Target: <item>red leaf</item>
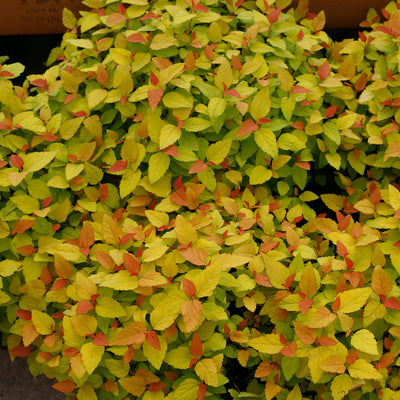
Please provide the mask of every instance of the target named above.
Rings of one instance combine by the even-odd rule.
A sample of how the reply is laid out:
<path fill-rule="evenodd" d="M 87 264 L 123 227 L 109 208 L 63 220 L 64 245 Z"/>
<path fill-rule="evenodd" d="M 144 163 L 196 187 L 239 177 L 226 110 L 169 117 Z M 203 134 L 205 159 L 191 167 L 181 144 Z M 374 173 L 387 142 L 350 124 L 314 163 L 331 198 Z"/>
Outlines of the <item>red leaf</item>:
<path fill-rule="evenodd" d="M 196 161 L 195 161 L 189 170 L 190 175 L 191 174 L 198 173 L 207 169 L 208 169 L 207 163 L 206 165 L 202 160 L 198 160 Z"/>
<path fill-rule="evenodd" d="M 1 71 L 0 74 L 1 77 L 14 77 L 14 74 L 10 73 L 12 72 L 6 71 Z"/>
<path fill-rule="evenodd" d="M 232 55 L 231 59 L 233 68 L 238 71 L 240 71 L 242 68 L 242 64 L 240 60 L 237 56 L 233 55 Z"/>
<path fill-rule="evenodd" d="M 13 128 L 12 122 L 11 119 L 5 119 L 0 122 L 0 130 L 9 130 Z"/>
<path fill-rule="evenodd" d="M 23 159 L 19 156 L 14 154 L 10 156 L 10 161 L 13 166 L 19 169 L 21 169 L 23 167 L 24 163 Z"/>
<path fill-rule="evenodd" d="M 66 393 L 72 393 L 74 390 L 77 384 L 70 380 L 63 380 L 65 381 L 58 382 L 51 386 L 55 389 L 61 392 Z"/>
<path fill-rule="evenodd" d="M 298 33 L 297 38 L 299 41 L 303 39 L 304 35 L 304 33 L 302 30 Z"/>
<path fill-rule="evenodd" d="M 305 314 L 309 309 L 312 305 L 314 300 L 306 298 L 299 301 L 299 308 L 302 314 Z"/>
<path fill-rule="evenodd" d="M 384 302 L 384 306 L 389 309 L 391 309 L 400 310 L 400 301 L 394 297 L 388 297 L 390 298 L 386 298 Z"/>
<path fill-rule="evenodd" d="M 287 357 L 294 357 L 297 347 L 297 343 L 294 341 L 289 344 L 289 345 L 284 347 L 280 352 L 283 355 Z"/>
<path fill-rule="evenodd" d="M 186 295 L 190 297 L 194 297 L 196 293 L 196 288 L 192 281 L 186 278 L 183 278 L 182 281 L 182 286 Z"/>
<path fill-rule="evenodd" d="M 206 394 L 207 388 L 206 384 L 204 382 L 200 382 L 198 386 L 199 386 L 197 393 L 197 400 L 203 400 Z"/>
<path fill-rule="evenodd" d="M 326 335 L 322 335 L 321 337 L 317 339 L 319 344 L 322 346 L 333 346 L 337 344 L 338 343 L 335 339 L 330 337 Z"/>
<path fill-rule="evenodd" d="M 253 120 L 249 119 L 247 119 L 247 120 L 243 122 L 237 133 L 237 137 L 240 137 L 252 132 L 257 131 L 259 127 L 258 126 Z"/>
<path fill-rule="evenodd" d="M 208 13 L 209 11 L 205 6 L 199 3 L 200 4 L 195 5 L 192 9 L 193 10 L 200 12 Z"/>
<path fill-rule="evenodd" d="M 94 307 L 92 303 L 88 301 L 80 301 L 78 304 L 76 312 L 76 315 L 81 315 L 87 312 L 92 310 Z"/>
<path fill-rule="evenodd" d="M 321 80 L 325 80 L 329 76 L 331 72 L 329 62 L 327 61 L 319 67 L 317 71 L 317 74 Z"/>
<path fill-rule="evenodd" d="M 21 234 L 35 225 L 36 221 L 37 220 L 26 220 L 22 219 L 17 221 L 16 222 L 14 226 L 14 230 L 16 234 Z"/>
<path fill-rule="evenodd" d="M 108 340 L 105 334 L 101 332 L 98 332 L 95 337 L 93 341 L 93 344 L 100 346 L 107 346 L 109 345 Z"/>
<path fill-rule="evenodd" d="M 27 310 L 17 309 L 19 310 L 15 310 L 15 314 L 21 319 L 25 321 L 28 321 L 32 319 L 32 315 L 31 311 Z"/>
<path fill-rule="evenodd" d="M 116 172 L 121 171 L 127 168 L 128 162 L 129 161 L 123 160 L 118 160 L 109 168 L 107 172 Z"/>
<path fill-rule="evenodd" d="M 30 82 L 32 86 L 34 86 L 38 87 L 44 91 L 47 85 L 47 80 L 43 79 L 36 79 Z"/>
<path fill-rule="evenodd" d="M 162 150 L 164 154 L 166 154 L 170 156 L 177 157 L 179 156 L 179 153 L 177 148 L 174 144 L 168 147 L 163 150 Z"/>
<path fill-rule="evenodd" d="M 312 91 L 303 87 L 299 85 L 293 86 L 291 90 L 293 94 L 304 93 L 311 93 Z"/>
<path fill-rule="evenodd" d="M 304 130 L 304 122 L 302 121 L 298 121 L 294 123 L 291 126 L 296 129 L 300 130 Z"/>
<path fill-rule="evenodd" d="M 280 6 L 278 9 L 275 9 L 271 11 L 268 15 L 268 21 L 272 24 L 278 21 L 280 13 L 281 13 L 282 9 Z"/>
<path fill-rule="evenodd" d="M 194 332 L 190 343 L 190 355 L 196 359 L 201 357 L 203 353 L 203 348 L 201 339 L 197 332 Z"/>
<path fill-rule="evenodd" d="M 344 216 L 341 212 L 337 211 L 336 210 L 336 215 L 338 223 L 339 230 L 342 231 L 346 230 L 349 224 L 351 219 L 351 215 L 347 215 L 345 218 Z"/>
<path fill-rule="evenodd" d="M 232 89 L 228 90 L 225 94 L 226 95 L 228 95 L 239 98 L 242 98 L 240 94 L 234 89 Z"/>
<path fill-rule="evenodd" d="M 16 357 L 28 357 L 32 350 L 31 348 L 27 347 L 26 347 L 22 344 L 19 345 L 10 350 L 9 351 L 10 355 L 12 355 Z"/>
<path fill-rule="evenodd" d="M 124 253 L 123 258 L 124 263 L 126 270 L 128 270 L 131 274 L 132 275 L 137 275 L 139 274 L 141 269 L 141 265 L 138 259 L 132 254 L 128 253 Z"/>
<path fill-rule="evenodd" d="M 100 194 L 99 200 L 101 201 L 101 202 L 106 200 L 108 197 L 108 185 L 106 184 L 101 184 L 99 188 Z"/>
<path fill-rule="evenodd" d="M 85 117 L 87 116 L 86 112 L 82 110 L 83 111 L 78 111 L 73 114 L 74 117 Z"/>
<path fill-rule="evenodd" d="M 142 17 L 138 19 L 140 20 L 144 20 L 158 18 L 158 16 L 151 11 L 149 12 Z"/>
<path fill-rule="evenodd" d="M 155 331 L 147 331 L 149 332 L 145 332 L 145 339 L 147 343 L 157 350 L 159 350 L 160 352 L 161 348 L 159 338 Z"/>
<path fill-rule="evenodd" d="M 148 391 L 151 392 L 156 392 L 163 389 L 165 385 L 165 383 L 160 381 L 158 382 L 152 382 L 149 384 Z"/>
<path fill-rule="evenodd" d="M 66 279 L 60 279 L 56 280 L 51 289 L 53 292 L 53 290 L 57 290 L 62 288 L 65 287 L 67 282 Z"/>
<path fill-rule="evenodd" d="M 75 93 L 73 94 L 69 94 L 65 97 L 64 102 L 64 104 L 68 104 L 70 101 L 74 100 L 77 96 L 77 94 Z"/>
<path fill-rule="evenodd" d="M 149 104 L 152 110 L 153 110 L 156 108 L 160 101 L 164 93 L 164 91 L 162 88 L 159 88 L 155 89 L 149 89 L 148 92 L 148 98 Z"/>
<path fill-rule="evenodd" d="M 151 70 L 150 75 L 150 81 L 152 85 L 157 86 L 159 82 L 159 79 Z"/>
<path fill-rule="evenodd" d="M 339 111 L 338 107 L 336 106 L 332 106 L 328 107 L 325 111 L 325 114 L 326 118 L 332 118 L 335 114 L 335 113 Z"/>

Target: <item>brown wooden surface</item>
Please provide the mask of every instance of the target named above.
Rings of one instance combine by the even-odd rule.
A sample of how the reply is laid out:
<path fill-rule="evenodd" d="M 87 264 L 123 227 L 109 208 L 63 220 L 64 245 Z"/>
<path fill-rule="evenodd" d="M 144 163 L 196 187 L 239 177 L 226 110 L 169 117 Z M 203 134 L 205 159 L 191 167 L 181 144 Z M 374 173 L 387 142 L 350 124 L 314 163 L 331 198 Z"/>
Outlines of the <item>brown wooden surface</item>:
<path fill-rule="evenodd" d="M 0 0 L 0 35 L 23 35 L 65 33 L 65 28 L 62 23 L 62 12 L 64 7 L 69 9 L 79 16 L 78 10 L 83 8 L 81 0 Z"/>
<path fill-rule="evenodd" d="M 378 12 L 388 4 L 389 4 L 390 0 L 309 0 L 310 10 L 312 12 L 318 13 L 319 11 L 324 10 L 326 15 L 326 28 L 333 28 L 337 29 L 350 28 L 358 28 L 361 22 L 366 19 L 367 13 L 370 8 L 375 8 Z"/>

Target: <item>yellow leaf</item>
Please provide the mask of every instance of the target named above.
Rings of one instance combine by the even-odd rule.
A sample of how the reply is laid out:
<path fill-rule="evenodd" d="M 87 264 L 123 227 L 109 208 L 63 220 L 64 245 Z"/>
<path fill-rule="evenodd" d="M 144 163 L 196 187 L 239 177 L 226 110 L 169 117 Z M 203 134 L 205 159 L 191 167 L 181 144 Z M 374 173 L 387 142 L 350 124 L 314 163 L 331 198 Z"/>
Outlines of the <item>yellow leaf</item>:
<path fill-rule="evenodd" d="M 266 400 L 270 400 L 274 398 L 275 396 L 281 392 L 282 388 L 282 387 L 272 382 L 267 382 L 265 386 L 265 394 Z"/>
<path fill-rule="evenodd" d="M 351 339 L 351 345 L 357 349 L 363 352 L 374 355 L 378 355 L 378 349 L 377 342 L 372 332 L 366 329 L 361 329 L 354 333 Z"/>
<path fill-rule="evenodd" d="M 362 213 L 367 214 L 374 214 L 375 210 L 375 207 L 373 203 L 368 199 L 362 199 L 355 204 L 354 207 Z"/>
<path fill-rule="evenodd" d="M 204 381 L 207 385 L 216 387 L 219 386 L 218 381 L 218 369 L 216 364 L 214 360 L 205 358 L 197 362 L 195 366 L 195 372 L 200 379 Z"/>
<path fill-rule="evenodd" d="M 262 118 L 264 118 L 269 114 L 271 102 L 270 97 L 270 92 L 267 86 L 260 89 L 254 97 L 250 105 L 249 111 L 255 122 Z"/>
<path fill-rule="evenodd" d="M 214 290 L 217 286 L 220 278 L 222 268 L 220 264 L 216 262 L 212 263 L 192 279 L 192 281 L 196 287 L 196 296 L 199 298 L 204 297 L 208 297 L 212 295 Z"/>
<path fill-rule="evenodd" d="M 289 268 L 285 267 L 282 263 L 279 262 L 266 257 L 264 257 L 264 261 L 267 266 L 266 272 L 271 283 L 274 287 L 280 289 L 285 289 L 284 285 L 287 278 L 291 275 Z"/>
<path fill-rule="evenodd" d="M 169 247 L 165 245 L 155 244 L 149 248 L 144 250 L 142 257 L 143 262 L 151 262 L 157 260 L 162 257 L 169 248 Z"/>
<path fill-rule="evenodd" d="M 102 230 L 103 238 L 107 244 L 118 244 L 119 242 L 119 238 L 122 238 L 123 234 L 122 235 L 122 230 L 116 221 L 112 218 L 110 214 L 106 213 L 104 213 L 103 217 L 102 226 Z"/>
<path fill-rule="evenodd" d="M 95 283 L 85 276 L 85 275 L 82 271 L 78 271 L 76 274 L 75 279 L 73 286 L 76 292 L 77 298 L 76 300 L 91 300 L 91 297 L 97 293 L 97 287 Z"/>
<path fill-rule="evenodd" d="M 398 189 L 394 186 L 393 185 L 389 185 L 389 204 L 397 211 L 399 208 L 400 210 L 400 193 Z"/>
<path fill-rule="evenodd" d="M 160 350 L 155 349 L 155 348 L 145 341 L 142 346 L 143 352 L 143 354 L 154 368 L 156 368 L 156 370 L 159 370 L 162 364 L 165 357 L 168 345 L 167 344 L 166 339 L 162 336 L 158 336 L 159 341 L 160 345 Z"/>
<path fill-rule="evenodd" d="M 117 318 L 122 317 L 126 315 L 125 311 L 119 302 L 110 297 L 100 297 L 96 302 L 95 310 L 97 315 L 101 317 L 108 318 Z"/>
<path fill-rule="evenodd" d="M 119 384 L 129 393 L 136 397 L 137 397 L 141 396 L 144 392 L 146 387 L 146 381 L 144 377 L 140 376 L 130 376 L 132 377 L 127 377 L 119 379 Z"/>
<path fill-rule="evenodd" d="M 342 358 L 338 355 L 332 355 L 327 357 L 327 358 L 320 362 L 319 366 L 323 371 L 331 373 L 335 373 L 342 374 L 346 371 L 346 367 Z"/>
<path fill-rule="evenodd" d="M 188 378 L 183 381 L 179 383 L 179 384 L 172 393 L 168 395 L 168 400 L 196 400 L 197 398 L 197 394 L 199 387 L 199 382 L 197 379 L 189 378 Z"/>
<path fill-rule="evenodd" d="M 80 351 L 82 355 L 82 360 L 88 374 L 91 375 L 99 364 L 105 351 L 105 347 L 96 345 L 91 342 L 86 343 L 82 346 Z"/>
<path fill-rule="evenodd" d="M 285 346 L 281 343 L 279 335 L 275 334 L 268 334 L 248 340 L 248 345 L 249 345 L 262 353 L 269 354 L 276 354 L 280 352 Z"/>
<path fill-rule="evenodd" d="M 158 228 L 164 226 L 168 226 L 169 224 L 169 215 L 165 212 L 158 211 L 154 210 L 146 210 L 145 213 L 146 217 L 152 225 L 153 225 Z"/>
<path fill-rule="evenodd" d="M 178 215 L 175 222 L 175 234 L 176 232 L 177 239 L 180 244 L 189 245 L 190 243 L 194 243 L 197 239 L 198 238 L 196 229 L 192 225 L 189 220 L 180 215 Z"/>
<path fill-rule="evenodd" d="M 192 358 L 189 347 L 187 346 L 183 346 L 183 345 L 169 351 L 168 352 L 166 356 L 164 361 L 175 368 L 185 370 L 189 368 L 190 362 Z"/>
<path fill-rule="evenodd" d="M 320 367 L 320 363 L 324 360 L 331 355 L 331 350 L 327 347 L 323 346 L 319 346 L 310 350 L 308 354 L 308 367 L 310 371 L 311 375 L 311 379 L 313 383 L 318 383 L 324 372 Z"/>
<path fill-rule="evenodd" d="M 372 288 L 355 288 L 357 289 L 352 289 L 339 293 L 338 296 L 340 299 L 340 306 L 339 311 L 343 313 L 351 313 L 360 310 L 364 305 L 372 293 Z"/>
<path fill-rule="evenodd" d="M 320 307 L 312 316 L 310 320 L 306 325 L 310 328 L 321 328 L 325 327 L 329 325 L 336 319 L 336 315 L 332 313 L 325 307 Z"/>
<path fill-rule="evenodd" d="M 283 68 L 279 67 L 278 70 L 278 78 L 280 82 L 280 84 L 279 88 L 284 91 L 288 92 L 292 89 L 294 82 L 293 76 L 291 75 L 289 71 Z"/>
<path fill-rule="evenodd" d="M 227 59 L 224 59 L 219 68 L 215 77 L 215 86 L 224 92 L 230 87 L 233 81 L 233 76 L 232 69 L 230 63 Z"/>
<path fill-rule="evenodd" d="M 162 150 L 173 144 L 179 139 L 181 135 L 181 131 L 174 125 L 170 124 L 167 124 L 162 127 L 160 131 L 159 142 L 159 148 Z"/>
<path fill-rule="evenodd" d="M 262 165 L 257 165 L 251 170 L 250 177 L 250 184 L 253 185 L 260 185 L 264 183 L 269 180 L 272 176 L 272 170 L 268 169 Z"/>
<path fill-rule="evenodd" d="M 151 42 L 150 47 L 152 50 L 159 50 L 167 48 L 173 46 L 178 45 L 178 41 L 177 40 L 173 35 L 162 33 L 161 33 L 154 36 Z"/>
<path fill-rule="evenodd" d="M 80 387 L 77 393 L 77 400 L 97 400 L 98 398 L 93 387 L 91 383 L 87 382 L 81 387 Z"/>
<path fill-rule="evenodd" d="M 209 146 L 206 151 L 206 156 L 208 160 L 209 161 L 217 165 L 221 164 L 227 156 L 231 148 L 232 140 L 230 139 L 224 139 L 226 140 L 221 140 L 214 143 Z"/>
<path fill-rule="evenodd" d="M 300 389 L 298 385 L 298 383 L 289 393 L 286 400 L 302 400 L 302 394 Z"/>
<path fill-rule="evenodd" d="M 96 317 L 87 314 L 84 314 L 80 315 L 71 317 L 71 322 L 74 329 L 76 333 L 80 336 L 84 337 L 90 334 L 94 334 L 97 328 L 98 324 Z"/>
<path fill-rule="evenodd" d="M 267 128 L 260 127 L 254 134 L 254 138 L 257 144 L 263 151 L 274 159 L 278 157 L 278 147 L 276 137 L 273 131 Z"/>
<path fill-rule="evenodd" d="M 339 211 L 343 208 L 344 196 L 341 196 L 333 194 L 323 194 L 320 196 L 322 200 L 328 208 L 334 211 Z"/>
<path fill-rule="evenodd" d="M 152 155 L 149 160 L 148 169 L 148 176 L 150 184 L 153 184 L 159 180 L 165 174 L 169 167 L 170 163 L 170 157 L 162 152 L 157 152 Z"/>
<path fill-rule="evenodd" d="M 22 266 L 22 262 L 18 261 L 10 260 L 4 260 L 0 262 L 0 274 L 2 277 L 6 277 L 10 276 L 15 272 Z"/>
<path fill-rule="evenodd" d="M 178 316 L 180 312 L 180 306 L 187 298 L 183 293 L 179 292 L 174 292 L 168 294 L 166 301 L 161 301 L 153 310 L 150 315 L 150 322 L 154 330 L 163 330 L 172 325 L 175 320 Z"/>
<path fill-rule="evenodd" d="M 181 313 L 183 317 L 183 321 L 184 325 L 186 331 L 189 332 L 193 331 L 199 323 L 202 315 L 202 311 L 203 305 L 199 300 L 193 299 L 195 300 L 188 300 L 184 302 L 180 305 L 181 309 Z"/>
<path fill-rule="evenodd" d="M 98 105 L 106 98 L 108 93 L 107 90 L 101 89 L 95 89 L 91 91 L 90 91 L 88 95 L 86 96 L 89 108 L 89 109 L 93 109 L 94 108 Z"/>
<path fill-rule="evenodd" d="M 23 168 L 24 170 L 29 172 L 33 172 L 37 171 L 41 169 L 51 162 L 54 158 L 57 152 L 53 151 L 48 151 L 50 152 L 35 152 L 29 153 L 24 156 L 23 157 L 24 163 Z"/>
<path fill-rule="evenodd" d="M 47 314 L 39 311 L 37 310 L 32 310 L 32 321 L 37 332 L 42 335 L 48 335 L 52 333 L 54 329 L 54 319 Z"/>
<path fill-rule="evenodd" d="M 366 360 L 362 359 L 357 359 L 354 363 L 348 366 L 348 370 L 351 377 L 361 379 L 377 379 L 375 380 L 383 379 L 383 376 L 374 368 L 372 364 L 368 363 Z"/>
<path fill-rule="evenodd" d="M 106 287 L 111 288 L 115 290 L 123 290 L 132 291 L 138 287 L 138 280 L 137 276 L 132 276 L 128 270 L 122 270 L 112 274 L 107 274 L 104 278 L 103 282 L 99 285 L 102 287 Z"/>
<path fill-rule="evenodd" d="M 316 281 L 315 271 L 311 263 L 307 263 L 306 267 L 304 268 L 300 279 L 299 286 L 301 292 L 306 295 L 310 298 L 317 292 L 318 288 L 317 279 Z"/>
<path fill-rule="evenodd" d="M 164 104 L 167 108 L 192 108 L 193 104 L 193 98 L 191 97 L 185 97 L 180 94 L 181 93 L 175 92 L 169 92 L 163 96 L 162 100 Z"/>
<path fill-rule="evenodd" d="M 343 374 L 336 376 L 333 380 L 330 387 L 334 400 L 339 400 L 343 399 L 346 394 L 352 389 L 353 383 L 351 377 L 346 374 Z"/>
<path fill-rule="evenodd" d="M 84 343 L 85 339 L 85 337 L 80 336 L 76 331 L 72 323 L 73 318 L 74 319 L 78 317 L 72 317 L 64 316 L 62 323 L 63 333 L 64 331 L 63 339 L 65 343 L 67 346 L 72 347 L 80 348 L 83 343 Z M 96 321 L 96 329 L 97 327 L 97 320 L 94 318 Z M 85 315 L 83 315 L 79 317 L 85 317 Z"/>

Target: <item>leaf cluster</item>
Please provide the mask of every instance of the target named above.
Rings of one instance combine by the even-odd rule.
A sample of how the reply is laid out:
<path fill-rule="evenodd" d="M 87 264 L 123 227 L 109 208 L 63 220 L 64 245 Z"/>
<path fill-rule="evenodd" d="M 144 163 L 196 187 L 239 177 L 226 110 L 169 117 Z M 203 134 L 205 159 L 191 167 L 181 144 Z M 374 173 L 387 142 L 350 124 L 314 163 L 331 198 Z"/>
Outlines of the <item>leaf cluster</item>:
<path fill-rule="evenodd" d="M 324 31 L 324 13 L 308 14 L 306 0 L 291 8 L 291 1 L 143 0 L 84 0 L 89 9 L 77 20 L 69 10 L 64 10 L 65 33 L 61 45 L 50 53 L 48 70 L 42 75 L 30 75 L 22 87 L 11 84 L 24 68 L 0 58 L 0 299 L 3 330 L 11 357 L 27 357 L 31 372 L 56 379 L 55 388 L 79 400 L 111 399 L 184 400 L 256 398 L 266 400 L 398 398 L 400 338 L 400 252 L 399 229 L 400 108 L 398 44 L 400 11 L 394 1 L 384 9 L 384 23 L 370 10 L 359 38 L 336 43 Z"/>

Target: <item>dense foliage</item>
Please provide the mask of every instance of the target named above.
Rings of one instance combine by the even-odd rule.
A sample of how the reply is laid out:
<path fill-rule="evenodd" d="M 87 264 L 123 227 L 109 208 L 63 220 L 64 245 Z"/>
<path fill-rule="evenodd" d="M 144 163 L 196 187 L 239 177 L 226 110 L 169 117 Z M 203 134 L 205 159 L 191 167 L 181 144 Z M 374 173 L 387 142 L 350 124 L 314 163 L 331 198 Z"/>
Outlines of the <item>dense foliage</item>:
<path fill-rule="evenodd" d="M 46 73 L 28 77 L 23 87 L 13 86 L 11 79 L 21 74 L 24 67 L 0 60 L 0 260 L 2 329 L 11 357 L 27 357 L 31 372 L 57 379 L 53 387 L 79 400 L 110 399 L 175 400 L 232 399 L 400 399 L 400 287 L 399 192 L 400 140 L 399 36 L 400 10 L 394 1 L 384 9 L 384 22 L 371 10 L 363 24 L 373 29 L 337 44 L 323 31 L 326 16 L 308 14 L 306 0 L 291 10 L 289 0 L 226 1 L 210 0 L 84 0 L 91 11 L 82 11 L 79 21 L 66 9 L 63 20 L 68 29 L 59 48 L 52 51 Z"/>

